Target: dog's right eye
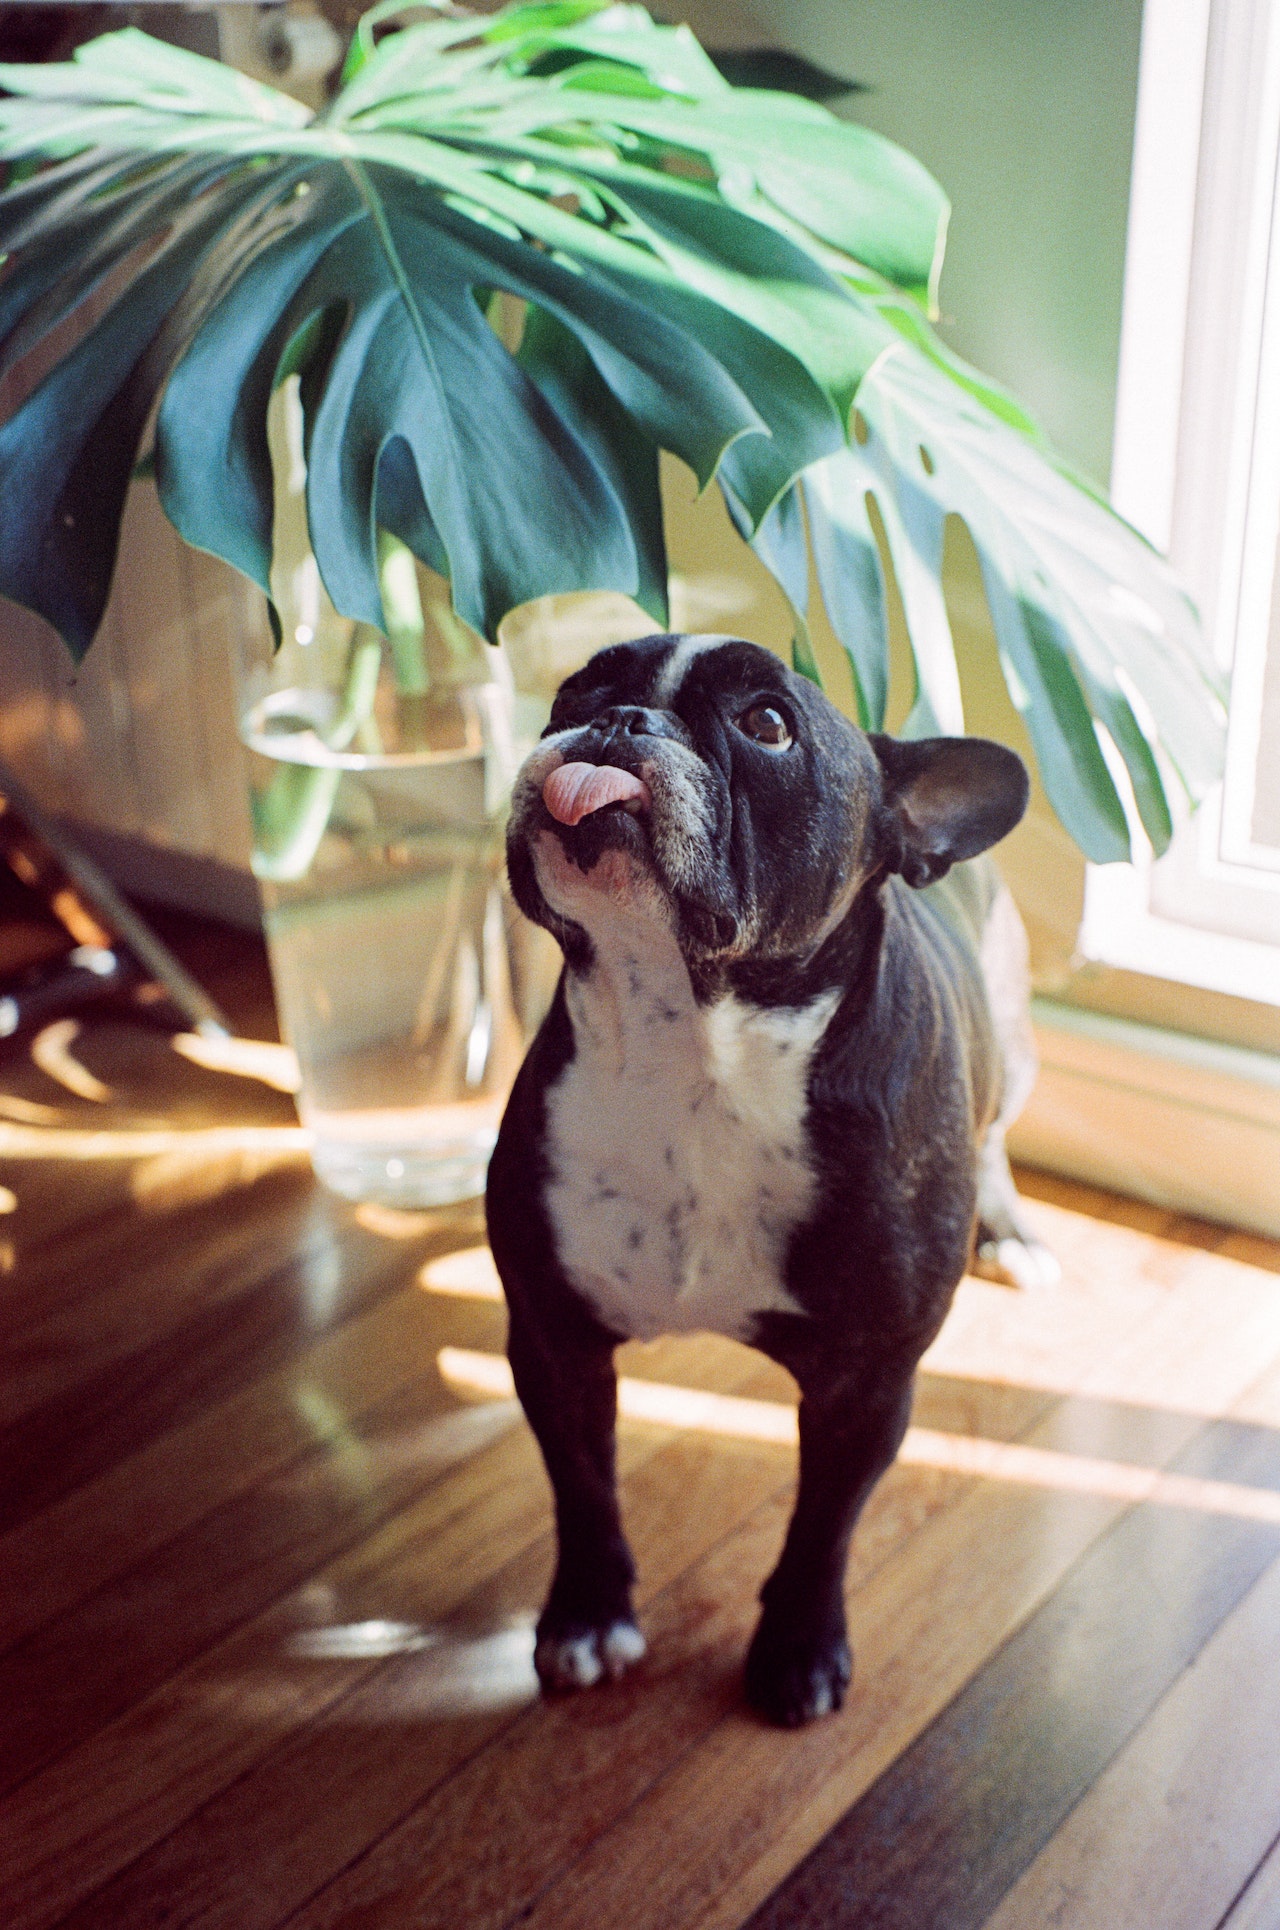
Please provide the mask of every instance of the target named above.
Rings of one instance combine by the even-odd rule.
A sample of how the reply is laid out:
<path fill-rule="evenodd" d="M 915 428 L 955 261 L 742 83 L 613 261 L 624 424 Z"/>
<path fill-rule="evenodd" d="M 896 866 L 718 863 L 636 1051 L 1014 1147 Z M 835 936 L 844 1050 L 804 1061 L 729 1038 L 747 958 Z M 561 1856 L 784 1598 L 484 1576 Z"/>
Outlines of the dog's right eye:
<path fill-rule="evenodd" d="M 758 743 L 774 748 L 786 748 L 792 741 L 792 734 L 783 713 L 772 705 L 761 703 L 752 706 L 736 719 L 737 727 L 748 737 Z"/>

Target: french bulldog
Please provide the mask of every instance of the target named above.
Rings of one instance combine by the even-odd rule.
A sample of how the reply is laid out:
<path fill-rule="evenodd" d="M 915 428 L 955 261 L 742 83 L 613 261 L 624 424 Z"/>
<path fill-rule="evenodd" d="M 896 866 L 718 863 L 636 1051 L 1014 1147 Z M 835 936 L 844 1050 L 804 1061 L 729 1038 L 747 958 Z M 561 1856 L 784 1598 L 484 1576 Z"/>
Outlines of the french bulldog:
<path fill-rule="evenodd" d="M 584 1687 L 624 1672 L 645 1650 L 632 1610 L 633 1565 L 615 1495 L 615 1348 L 623 1339 L 705 1329 L 749 1342 L 788 1369 L 800 1388 L 800 1471 L 794 1512 L 745 1663 L 747 1699 L 769 1720 L 793 1726 L 840 1707 L 851 1674 L 842 1585 L 853 1525 L 907 1430 L 915 1371 L 977 1246 L 990 1269 L 1030 1279 L 1053 1265 L 1022 1224 L 1003 1138 L 1035 1075 L 1026 1004 L 1025 941 L 1009 895 L 979 857 L 1021 819 L 1028 776 L 1013 752 L 980 738 L 899 741 L 857 730 L 816 688 L 763 648 L 726 636 L 661 635 L 604 649 L 560 687 L 547 732 L 517 777 L 508 830 L 508 874 L 517 904 L 557 939 L 565 959 L 555 999 L 513 1088 L 491 1164 L 487 1200 L 490 1240 L 509 1306 L 509 1363 L 554 1489 L 559 1561 L 537 1629 L 535 1663 L 544 1690 Z"/>

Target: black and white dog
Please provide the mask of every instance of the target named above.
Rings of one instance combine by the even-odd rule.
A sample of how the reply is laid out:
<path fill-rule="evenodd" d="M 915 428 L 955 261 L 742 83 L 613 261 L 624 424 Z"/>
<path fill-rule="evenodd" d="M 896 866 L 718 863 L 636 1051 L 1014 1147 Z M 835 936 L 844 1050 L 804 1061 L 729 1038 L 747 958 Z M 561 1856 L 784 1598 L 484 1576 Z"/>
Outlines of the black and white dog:
<path fill-rule="evenodd" d="M 811 685 L 757 645 L 719 636 L 660 636 L 603 650 L 561 687 L 546 736 L 517 779 L 508 839 L 509 876 L 519 906 L 558 939 L 566 962 L 552 1009 L 526 1059 L 505 1115 L 487 1186 L 490 1239 L 509 1303 L 511 1368 L 554 1487 L 560 1556 L 537 1633 L 536 1664 L 544 1688 L 582 1687 L 620 1673 L 645 1651 L 630 1605 L 633 1568 L 615 1497 L 615 1347 L 622 1338 L 705 1329 L 747 1340 L 789 1369 L 801 1388 L 799 1496 L 745 1666 L 748 1697 L 770 1719 L 792 1725 L 839 1707 L 851 1673 L 841 1585 L 858 1511 L 903 1440 L 917 1361 L 938 1330 L 975 1246 L 1003 1271 L 1033 1275 L 1049 1259 L 1022 1229 L 1002 1138 L 1034 1075 L 1026 1014 L 1025 949 L 1015 910 L 988 866 L 965 865 L 934 890 L 919 892 L 1005 836 L 1027 806 L 1027 773 L 1014 753 L 980 738 L 900 742 L 859 732 Z"/>

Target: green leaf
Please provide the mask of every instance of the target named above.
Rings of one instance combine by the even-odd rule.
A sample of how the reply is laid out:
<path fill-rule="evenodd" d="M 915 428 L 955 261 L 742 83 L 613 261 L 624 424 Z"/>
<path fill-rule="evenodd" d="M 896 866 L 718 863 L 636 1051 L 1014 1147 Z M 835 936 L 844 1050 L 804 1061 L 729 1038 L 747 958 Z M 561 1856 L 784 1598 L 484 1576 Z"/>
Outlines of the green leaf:
<path fill-rule="evenodd" d="M 779 498 L 757 528 L 736 486 L 739 478 L 732 450 L 721 468 L 720 485 L 728 512 L 740 536 L 750 544 L 783 590 L 797 623 L 807 614 L 809 561 L 799 489 L 794 486 Z"/>
<path fill-rule="evenodd" d="M 946 515 L 962 517 L 976 545 L 1007 683 L 1031 735 L 1045 788 L 1060 818 L 1088 855 L 1101 863 L 1130 855 L 1125 812 L 1097 738 L 1103 727 L 1125 763 L 1144 828 L 1158 852 L 1169 842 L 1171 813 L 1154 744 L 1160 743 L 1193 800 L 1202 796 L 1219 768 L 1223 696 L 1190 604 L 1165 563 L 1104 507 L 1051 467 L 1028 438 L 984 407 L 934 360 L 912 354 L 905 345 L 883 356 L 859 392 L 858 411 L 867 439 L 805 477 L 811 530 L 829 608 L 840 593 L 822 549 L 850 556 L 846 527 L 861 520 L 858 501 L 874 496 L 903 595 L 923 696 L 915 726 L 925 728 L 928 712 L 946 728 L 956 728 L 947 700 L 949 639 L 939 586 Z"/>
<path fill-rule="evenodd" d="M 143 428 L 180 342 L 169 321 L 226 209 L 196 202 L 170 221 L 167 235 L 123 293 L 0 428 L 0 470 L 7 513 L 0 521 L 0 584 L 10 596 L 43 614 L 57 627 L 77 656 L 89 647 L 109 592 L 124 501 Z M 251 175 L 227 190 L 237 208 L 257 187 Z"/>
<path fill-rule="evenodd" d="M 0 86 L 21 95 L 53 100 L 116 102 L 128 107 L 144 99 L 150 107 L 198 117 L 225 115 L 237 120 L 253 119 L 266 126 L 298 126 L 310 119 L 310 110 L 292 98 L 233 69 L 159 40 L 133 27 L 101 36 L 78 47 L 71 62 L 29 66 L 0 63 Z"/>
<path fill-rule="evenodd" d="M 804 57 L 785 49 L 764 46 L 756 48 L 708 49 L 709 57 L 723 77 L 735 86 L 783 91 L 823 103 L 863 91 L 865 83 L 832 73 Z"/>
<path fill-rule="evenodd" d="M 141 433 L 158 401 L 155 471 L 162 504 L 183 535 L 269 585 L 273 490 L 264 419 L 273 386 L 296 373 L 304 412 L 310 530 L 325 583 L 340 611 L 380 627 L 379 546 L 388 531 L 449 579 L 457 613 L 490 637 L 512 604 L 561 588 L 620 588 L 665 622 L 665 556 L 655 473 L 660 448 L 681 455 L 704 486 L 718 476 L 735 523 L 780 582 L 795 613 L 795 663 L 814 675 L 805 617 L 810 553 L 836 631 L 850 657 L 863 723 L 883 722 L 887 688 L 885 551 L 902 595 L 917 677 L 909 733 L 962 728 L 958 677 L 940 577 L 947 516 L 962 516 L 977 546 L 1003 666 L 1057 813 L 1090 856 L 1111 859 L 1129 850 L 1113 746 L 1152 844 L 1169 837 L 1168 769 L 1199 799 L 1221 769 L 1223 696 L 1189 603 L 1160 559 L 1063 463 L 1012 396 L 964 365 L 928 327 L 948 207 L 925 169 L 890 143 L 790 94 L 730 87 L 685 28 L 658 27 L 640 7 L 557 0 L 471 17 L 431 0 L 432 15 L 386 3 L 362 16 L 340 94 L 318 117 L 273 89 L 130 29 L 87 44 L 68 64 L 1 68 L 0 369 L 40 356 L 53 366 L 0 430 L 0 589 L 48 615 L 77 651 L 88 645 L 107 593 L 124 496 Z M 499 342 L 482 309 L 492 290 L 530 305 L 518 355 Z"/>
<path fill-rule="evenodd" d="M 204 159 L 189 160 L 178 158 L 148 171 L 145 186 L 121 187 L 118 161 L 96 169 L 86 182 L 82 176 L 39 210 L 39 236 L 26 244 L 21 232 L 8 235 L 13 248 L 22 250 L 21 272 L 0 283 L 0 372 L 14 364 L 75 309 L 132 250 L 148 240 L 166 220 L 192 202 L 213 173 L 225 171 Z M 73 281 L 66 273 L 67 258 L 75 253 L 79 270 Z"/>
<path fill-rule="evenodd" d="M 610 6 L 608 0 L 534 0 L 533 3 L 508 7 L 494 17 L 485 29 L 487 39 L 494 41 L 513 40 L 524 36 L 555 32 L 607 10 L 612 13 L 633 15 L 642 14 L 641 8 Z"/>
<path fill-rule="evenodd" d="M 658 445 L 640 432 L 595 367 L 588 352 L 571 331 L 547 311 L 530 309 L 519 352 L 519 363 L 585 447 L 589 447 L 622 506 L 636 543 L 637 581 L 633 597 L 663 631 L 668 625 L 668 571 L 659 482 Z"/>
<path fill-rule="evenodd" d="M 859 478 L 856 468 L 835 457 L 810 466 L 802 479 L 814 564 L 822 597 L 830 622 L 851 663 L 860 724 L 867 730 L 883 730 L 888 694 L 887 634 L 888 616 L 885 585 L 878 547 L 866 502 L 870 478 Z"/>
<path fill-rule="evenodd" d="M 821 674 L 813 649 L 807 624 L 801 619 L 797 624 L 792 640 L 791 651 L 793 668 L 822 690 L 823 684 Z"/>
<path fill-rule="evenodd" d="M 638 588 L 638 567 L 627 521 L 591 452 L 573 437 L 500 343 L 471 294 L 488 264 L 422 217 L 417 201 L 395 177 L 374 170 L 334 174 L 308 194 L 292 251 L 268 250 L 218 304 L 170 385 L 158 430 L 165 507 L 179 528 L 207 548 L 216 545 L 204 502 L 212 424 L 231 421 L 240 432 L 223 449 L 249 480 L 256 500 L 257 565 L 259 582 L 268 563 L 270 480 L 261 439 L 249 442 L 288 341 L 317 314 L 347 310 L 329 359 L 307 388 L 308 519 L 327 590 L 343 613 L 383 628 L 375 529 L 384 523 L 430 561 L 436 547 L 421 525 L 424 515 L 450 563 L 455 608 L 475 629 L 492 634 L 508 608 L 535 595 L 579 587 L 584 569 L 629 592 Z M 199 441 L 187 425 L 199 397 L 207 424 Z M 548 554 L 546 515 L 556 505 L 557 542 Z M 234 525 L 215 534 L 221 551 L 234 539 Z M 390 484 L 381 469 L 388 456 L 400 469 Z"/>
<path fill-rule="evenodd" d="M 269 584 L 272 492 L 263 418 L 270 389 L 293 360 L 304 366 L 311 532 L 324 581 L 340 611 L 371 624 L 380 620 L 375 531 L 384 524 L 450 577 L 457 613 L 489 636 L 512 604 L 562 588 L 618 588 L 662 610 L 661 543 L 652 496 L 653 449 L 671 447 L 706 484 L 732 450 L 734 491 L 755 529 L 810 460 L 839 447 L 849 398 L 886 335 L 885 325 L 793 237 L 675 174 L 627 121 L 656 103 L 564 83 L 610 69 L 610 84 L 695 87 L 725 102 L 731 92 L 687 33 L 656 28 L 640 10 L 515 8 L 482 24 L 445 17 L 371 42 L 344 97 L 313 121 L 289 98 L 132 31 L 95 41 L 64 67 L 6 69 L 6 82 L 27 97 L 0 102 L 2 149 L 66 154 L 78 139 L 105 152 L 56 162 L 44 187 L 31 182 L 0 196 L 0 240 L 17 248 L 0 295 L 12 358 L 40 349 L 93 288 L 111 290 L 91 341 L 7 427 L 6 476 L 22 482 L 23 508 L 9 532 L 4 586 L 40 608 L 82 649 L 99 616 L 114 554 L 121 495 L 114 483 L 93 518 L 75 517 L 82 563 L 60 587 L 22 560 L 59 548 L 49 526 L 80 456 L 106 434 L 131 436 L 167 380 L 155 443 L 160 500 L 184 536 Z M 532 303 L 576 345 L 522 368 L 493 336 L 473 297 L 477 288 L 505 288 Z M 766 115 L 788 153 L 792 127 L 830 118 L 806 103 L 785 102 Z M 181 286 L 162 283 L 145 263 L 169 256 L 175 217 L 184 237 Z M 125 354 L 129 339 L 158 342 L 142 377 Z M 568 62 L 543 81 L 529 71 L 550 55 Z"/>

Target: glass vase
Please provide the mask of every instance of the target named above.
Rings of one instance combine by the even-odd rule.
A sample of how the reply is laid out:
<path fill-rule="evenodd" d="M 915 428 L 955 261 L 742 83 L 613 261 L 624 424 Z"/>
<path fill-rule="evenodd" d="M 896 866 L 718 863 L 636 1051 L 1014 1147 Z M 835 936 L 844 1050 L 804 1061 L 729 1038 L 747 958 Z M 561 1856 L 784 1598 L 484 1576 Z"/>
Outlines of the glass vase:
<path fill-rule="evenodd" d="M 456 623 L 443 590 L 398 543 L 381 539 L 381 579 L 390 635 L 340 617 L 326 598 L 307 540 L 300 485 L 289 489 L 287 468 L 277 498 L 274 591 L 284 633 L 277 649 L 266 634 L 246 640 L 240 678 L 240 733 L 247 755 L 256 872 L 282 1032 L 299 1059 L 299 1114 L 312 1135 L 317 1176 L 344 1197 L 402 1207 L 443 1205 L 481 1192 L 502 1109 L 527 1042 L 549 1003 L 559 959 L 552 943 L 517 912 L 504 880 L 504 826 L 512 778 L 545 716 L 545 705 L 518 697 L 502 657 Z"/>

